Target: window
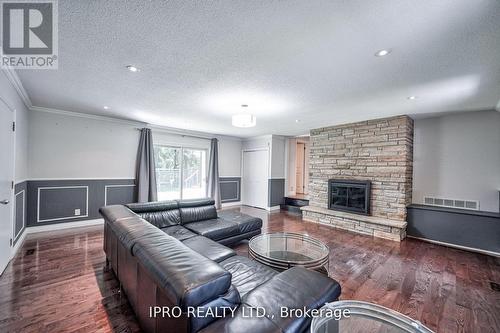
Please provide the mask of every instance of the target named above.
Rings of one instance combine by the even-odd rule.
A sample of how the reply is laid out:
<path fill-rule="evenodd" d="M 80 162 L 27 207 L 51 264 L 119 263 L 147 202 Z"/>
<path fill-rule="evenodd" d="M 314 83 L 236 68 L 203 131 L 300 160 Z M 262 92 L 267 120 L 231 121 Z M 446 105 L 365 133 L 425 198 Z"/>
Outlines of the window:
<path fill-rule="evenodd" d="M 158 199 L 161 200 L 186 199 L 201 198 L 206 197 L 207 156 L 207 149 L 177 147 L 169 146 L 155 145 L 154 149 L 155 153 Z"/>

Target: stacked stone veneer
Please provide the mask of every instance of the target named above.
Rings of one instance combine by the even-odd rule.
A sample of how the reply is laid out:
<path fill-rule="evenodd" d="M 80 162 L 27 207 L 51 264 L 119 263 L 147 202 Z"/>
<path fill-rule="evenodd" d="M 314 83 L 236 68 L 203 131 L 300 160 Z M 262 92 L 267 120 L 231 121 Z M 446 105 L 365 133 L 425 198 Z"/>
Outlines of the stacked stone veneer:
<path fill-rule="evenodd" d="M 303 209 L 303 219 L 329 224 L 340 228 L 391 239 L 400 240 L 406 236 L 406 206 L 411 203 L 412 186 L 413 120 L 406 115 L 342 125 L 311 130 L 309 192 L 310 206 Z M 371 180 L 371 216 L 367 217 L 355 214 L 328 210 L 328 179 Z"/>

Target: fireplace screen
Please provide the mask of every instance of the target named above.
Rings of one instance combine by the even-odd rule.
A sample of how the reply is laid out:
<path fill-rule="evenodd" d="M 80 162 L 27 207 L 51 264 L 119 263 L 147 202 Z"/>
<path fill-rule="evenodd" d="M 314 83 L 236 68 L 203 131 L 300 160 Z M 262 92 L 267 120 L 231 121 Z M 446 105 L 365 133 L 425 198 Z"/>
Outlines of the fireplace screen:
<path fill-rule="evenodd" d="M 331 179 L 328 184 L 328 205 L 329 209 L 345 211 L 369 215 L 370 211 L 370 181 L 338 180 Z"/>

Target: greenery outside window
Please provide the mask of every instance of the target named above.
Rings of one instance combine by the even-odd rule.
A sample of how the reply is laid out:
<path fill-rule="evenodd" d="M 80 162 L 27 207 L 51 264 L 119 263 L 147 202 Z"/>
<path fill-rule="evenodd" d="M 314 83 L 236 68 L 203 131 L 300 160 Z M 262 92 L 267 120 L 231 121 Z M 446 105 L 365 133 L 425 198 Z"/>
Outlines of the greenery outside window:
<path fill-rule="evenodd" d="M 155 145 L 154 148 L 156 169 L 158 200 L 189 199 L 201 198 L 206 197 L 207 159 L 208 149 L 169 146 L 159 145 Z"/>

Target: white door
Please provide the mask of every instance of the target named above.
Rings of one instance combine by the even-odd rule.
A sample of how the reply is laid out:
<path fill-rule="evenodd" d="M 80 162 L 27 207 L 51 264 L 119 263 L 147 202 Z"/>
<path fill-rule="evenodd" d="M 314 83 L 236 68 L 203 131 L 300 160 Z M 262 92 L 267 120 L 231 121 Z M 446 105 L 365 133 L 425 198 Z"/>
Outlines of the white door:
<path fill-rule="evenodd" d="M 303 143 L 297 143 L 296 148 L 296 193 L 300 193 L 300 194 L 304 193 L 304 188 L 305 156 L 305 144 Z"/>
<path fill-rule="evenodd" d="M 242 204 L 265 209 L 268 205 L 268 150 L 255 150 L 251 151 L 243 151 L 243 166 L 242 189 Z"/>
<path fill-rule="evenodd" d="M 14 178 L 14 134 L 13 129 L 14 113 L 0 98 L 0 142 L 2 146 L 0 152 L 1 152 L 0 165 L 0 274 L 4 271 L 10 259 L 10 240 L 12 236 L 13 228 L 13 195 L 12 182 Z"/>

